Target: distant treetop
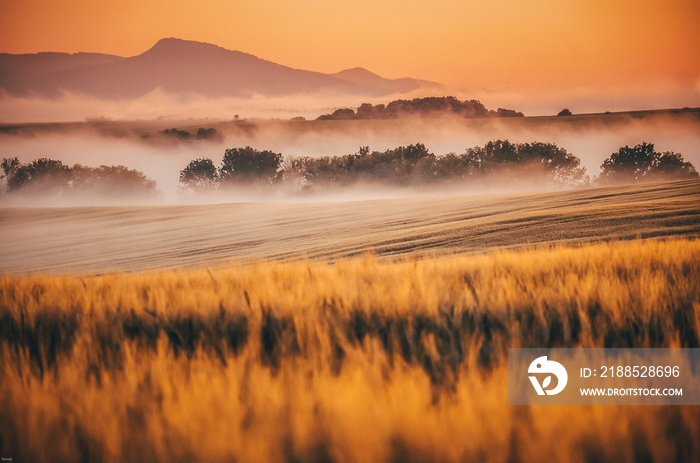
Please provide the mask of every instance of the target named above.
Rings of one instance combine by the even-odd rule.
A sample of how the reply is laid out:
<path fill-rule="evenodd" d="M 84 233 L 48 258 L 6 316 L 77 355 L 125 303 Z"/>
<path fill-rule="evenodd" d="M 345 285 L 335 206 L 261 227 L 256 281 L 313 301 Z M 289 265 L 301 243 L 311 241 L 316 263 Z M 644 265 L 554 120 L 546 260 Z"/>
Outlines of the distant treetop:
<path fill-rule="evenodd" d="M 396 119 L 404 117 L 423 117 L 445 115 L 454 115 L 466 118 L 503 117 L 523 117 L 523 113 L 508 109 L 500 108 L 496 111 L 488 110 L 479 100 L 469 100 L 461 101 L 451 95 L 446 97 L 433 97 L 417 98 L 410 100 L 395 100 L 385 105 L 381 104 L 375 105 L 364 103 L 354 111 L 348 108 L 341 108 L 332 113 L 320 116 L 317 120 L 346 120 L 369 119 Z"/>

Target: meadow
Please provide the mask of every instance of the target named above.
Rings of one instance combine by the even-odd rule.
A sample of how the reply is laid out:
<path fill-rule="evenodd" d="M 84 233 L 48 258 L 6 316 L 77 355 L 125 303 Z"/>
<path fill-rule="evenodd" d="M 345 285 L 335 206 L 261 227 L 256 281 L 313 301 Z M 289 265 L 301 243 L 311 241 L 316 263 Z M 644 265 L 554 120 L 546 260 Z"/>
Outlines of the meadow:
<path fill-rule="evenodd" d="M 317 260 L 273 261 L 205 268 L 94 275 L 3 275 L 0 279 L 0 454 L 16 461 L 316 461 L 320 462 L 393 461 L 575 461 L 698 461 L 700 454 L 700 411 L 697 407 L 599 406 L 525 407 L 507 406 L 507 347 L 700 347 L 700 242 L 696 239 L 670 238 L 622 241 L 572 246 L 555 245 L 442 257 L 405 256 L 381 259 L 368 255 L 326 262 Z"/>

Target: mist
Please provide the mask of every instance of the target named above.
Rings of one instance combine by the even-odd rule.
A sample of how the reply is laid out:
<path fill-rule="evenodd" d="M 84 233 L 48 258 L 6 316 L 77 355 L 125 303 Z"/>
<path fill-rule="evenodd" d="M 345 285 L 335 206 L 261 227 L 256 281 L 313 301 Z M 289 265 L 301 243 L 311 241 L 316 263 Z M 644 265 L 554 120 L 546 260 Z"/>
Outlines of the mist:
<path fill-rule="evenodd" d="M 0 200 L 2 206 L 47 206 L 126 204 L 183 204 L 204 202 L 303 201 L 336 199 L 341 200 L 366 199 L 415 195 L 453 193 L 469 191 L 469 185 L 417 189 L 405 188 L 393 189 L 380 186 L 359 184 L 348 190 L 319 195 L 291 194 L 287 191 L 263 192 L 253 189 L 240 189 L 210 195 L 196 196 L 183 194 L 178 188 L 179 172 L 193 159 L 207 157 L 220 166 L 225 149 L 246 146 L 280 153 L 287 157 L 339 156 L 354 153 L 363 145 L 377 151 L 421 143 L 438 156 L 449 153 L 463 153 L 467 148 L 482 146 L 490 140 L 506 139 L 514 143 L 548 142 L 555 143 L 580 159 L 590 177 L 598 176 L 603 160 L 624 145 L 634 146 L 644 141 L 654 143 L 657 151 L 672 151 L 680 153 L 696 167 L 700 166 L 700 121 L 695 112 L 676 114 L 662 113 L 638 117 L 631 115 L 605 115 L 590 117 L 471 119 L 447 118 L 341 121 L 208 120 L 100 121 L 66 124 L 5 126 L 0 133 L 0 158 L 18 157 L 24 164 L 39 158 L 57 159 L 68 165 L 80 164 L 84 166 L 122 165 L 142 172 L 157 183 L 158 195 L 144 200 L 116 196 L 109 198 L 9 198 L 6 193 Z M 181 140 L 163 135 L 163 130 L 176 127 L 194 132 L 198 127 L 216 129 L 217 138 L 208 140 Z M 490 191 L 507 192 L 525 188 L 504 180 L 493 185 Z"/>
<path fill-rule="evenodd" d="M 435 90 L 419 89 L 398 95 L 387 95 L 371 97 L 363 97 L 327 91 L 318 91 L 311 94 L 299 93 L 280 97 L 258 95 L 251 97 L 227 97 L 213 98 L 195 94 L 172 94 L 158 88 L 141 97 L 130 99 L 104 99 L 91 96 L 63 91 L 60 97 L 49 99 L 36 96 L 26 97 L 12 96 L 0 88 L 0 124 L 63 122 L 72 122 L 96 119 L 113 120 L 182 120 L 193 119 L 230 120 L 237 116 L 248 119 L 287 119 L 298 117 L 312 119 L 341 107 L 354 107 L 363 102 L 382 103 L 395 98 L 414 98 L 433 94 Z"/>
<path fill-rule="evenodd" d="M 454 93 L 461 98 L 471 98 L 478 99 L 488 107 L 506 107 L 520 111 L 529 116 L 554 115 L 566 107 L 576 114 L 649 110 L 690 107 L 700 107 L 700 75 L 694 82 L 682 81 L 659 80 L 652 82 L 629 82 L 625 85 L 592 86 L 582 85 L 556 88 L 548 87 L 535 87 L 527 90 L 514 86 L 506 86 L 498 88 L 490 88 L 476 87 L 456 89 Z"/>
<path fill-rule="evenodd" d="M 507 108 L 522 112 L 527 116 L 556 115 L 562 108 L 568 108 L 575 113 L 596 113 L 691 107 L 700 107 L 700 76 L 695 82 L 661 81 L 650 83 L 632 82 L 625 86 L 579 86 L 571 88 L 534 88 L 526 89 L 516 86 L 488 87 L 463 87 L 421 88 L 401 94 L 362 97 L 325 90 L 320 90 L 309 94 L 297 93 L 284 96 L 223 97 L 215 98 L 192 93 L 170 93 L 158 88 L 140 97 L 128 99 L 105 99 L 78 93 L 63 91 L 53 99 L 34 96 L 16 97 L 0 89 L 0 123 L 70 122 L 101 118 L 110 120 L 203 119 L 230 120 L 236 115 L 242 118 L 273 119 L 289 119 L 297 116 L 312 119 L 342 107 L 354 108 L 363 103 L 380 104 L 399 98 L 408 99 L 420 97 L 454 95 L 463 100 L 477 99 L 489 109 Z"/>

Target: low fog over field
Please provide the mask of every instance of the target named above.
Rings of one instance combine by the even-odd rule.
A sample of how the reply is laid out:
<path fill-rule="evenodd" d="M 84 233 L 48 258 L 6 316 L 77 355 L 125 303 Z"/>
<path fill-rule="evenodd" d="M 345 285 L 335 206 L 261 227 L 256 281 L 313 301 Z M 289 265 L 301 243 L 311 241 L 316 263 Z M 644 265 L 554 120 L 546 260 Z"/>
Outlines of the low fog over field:
<path fill-rule="evenodd" d="M 224 121 L 207 120 L 132 122 L 98 120 L 81 123 L 21 125 L 5 125 L 0 128 L 0 158 L 18 157 L 20 162 L 27 163 L 39 158 L 57 159 L 68 165 L 80 164 L 84 166 L 121 165 L 140 171 L 156 182 L 159 194 L 139 202 L 162 204 L 174 204 L 191 201 L 178 193 L 179 172 L 193 159 L 206 157 L 219 166 L 226 148 L 251 146 L 257 149 L 275 151 L 286 157 L 347 155 L 357 152 L 362 145 L 379 151 L 422 142 L 433 154 L 462 153 L 473 146 L 482 146 L 490 140 L 505 139 L 515 143 L 544 142 L 555 143 L 580 159 L 590 177 L 598 176 L 602 161 L 621 147 L 645 142 L 654 143 L 658 152 L 675 151 L 696 166 L 700 165 L 700 112 L 691 110 L 672 112 L 605 114 L 583 116 L 467 119 L 457 118 L 427 118 L 419 119 L 327 121 L 238 120 Z M 253 199 L 280 200 L 280 196 L 263 198 L 243 190 L 218 197 L 208 197 L 207 202 L 247 201 Z M 62 205 L 59 198 L 44 198 L 10 205 Z M 81 198 L 76 204 L 121 203 L 119 198 L 93 198 Z M 390 191 L 362 191 L 361 198 L 395 196 Z M 197 131 L 202 128 L 213 129 L 208 137 L 197 137 Z M 176 128 L 187 133 L 185 137 L 163 131 Z M 508 188 L 495 185 L 494 190 L 502 191 Z M 420 194 L 441 193 L 427 189 Z M 400 195 L 412 194 L 401 190 Z"/>
<path fill-rule="evenodd" d="M 565 192 L 503 194 L 454 195 L 426 198 L 403 198 L 346 202 L 317 202 L 301 204 L 260 203 L 148 207 L 130 206 L 120 207 L 0 209 L 0 272 L 73 271 L 85 272 L 124 271 L 190 266 L 198 267 L 222 264 L 230 260 L 283 259 L 337 259 L 370 252 L 379 256 L 444 255 L 482 251 L 486 249 L 548 244 L 573 244 L 593 241 L 664 237 L 696 237 L 700 235 L 700 180 L 590 189 Z"/>

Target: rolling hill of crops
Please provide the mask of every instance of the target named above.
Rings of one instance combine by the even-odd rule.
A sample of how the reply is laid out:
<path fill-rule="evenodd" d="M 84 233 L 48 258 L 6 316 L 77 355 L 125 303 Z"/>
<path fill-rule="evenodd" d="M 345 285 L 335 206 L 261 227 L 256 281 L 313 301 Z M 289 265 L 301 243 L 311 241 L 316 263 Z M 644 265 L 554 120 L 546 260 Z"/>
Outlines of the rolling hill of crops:
<path fill-rule="evenodd" d="M 481 252 L 487 249 L 549 244 L 575 244 L 584 242 L 659 237 L 696 237 L 700 234 L 700 180 L 685 181 L 577 190 L 562 192 L 420 196 L 394 199 L 354 200 L 289 203 L 243 203 L 208 205 L 137 207 L 104 207 L 0 209 L 0 272 L 54 271 L 71 272 L 137 271 L 149 269 L 212 266 L 232 261 L 310 259 L 331 259 L 354 256 L 369 252 L 381 257 L 411 254 L 425 256 Z"/>

